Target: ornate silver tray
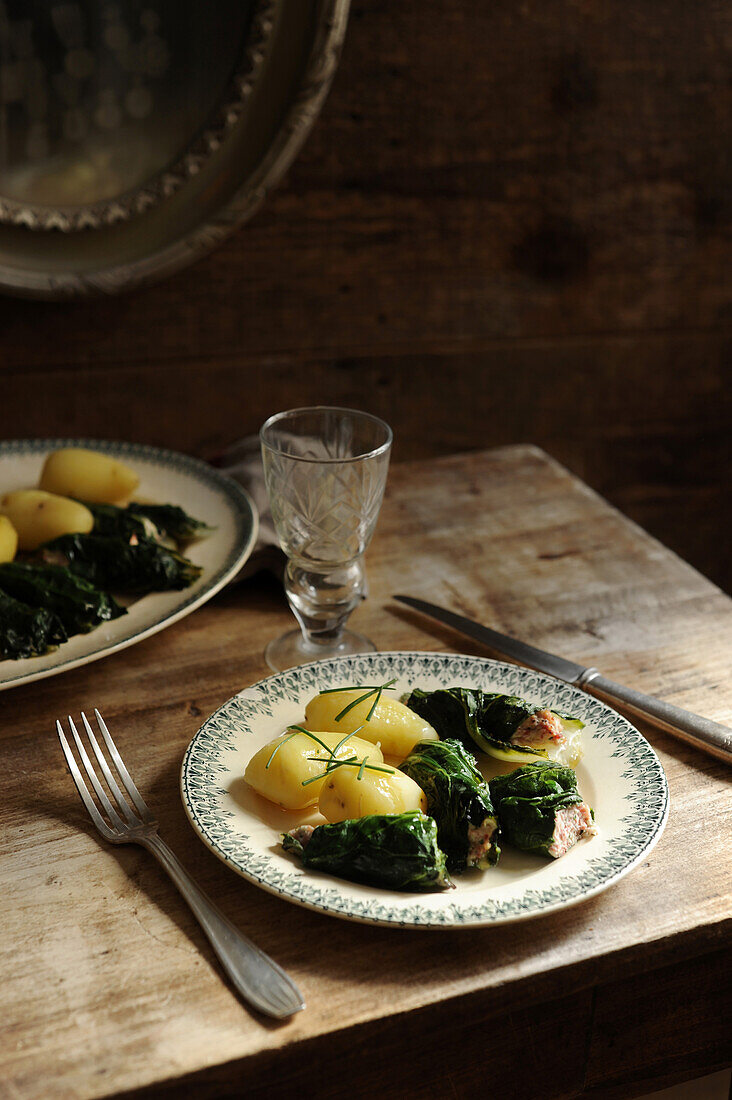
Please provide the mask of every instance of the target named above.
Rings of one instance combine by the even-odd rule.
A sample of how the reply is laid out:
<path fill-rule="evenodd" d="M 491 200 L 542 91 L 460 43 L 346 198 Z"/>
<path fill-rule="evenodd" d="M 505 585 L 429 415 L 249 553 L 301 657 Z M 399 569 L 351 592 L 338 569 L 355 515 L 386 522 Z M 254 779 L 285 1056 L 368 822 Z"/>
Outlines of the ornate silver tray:
<path fill-rule="evenodd" d="M 335 71 L 346 25 L 349 0 L 218 0 L 214 6 L 194 0 L 60 0 L 50 6 L 45 0 L 0 0 L 0 291 L 48 298 L 113 292 L 161 278 L 211 249 L 252 213 L 292 161 L 319 112 Z"/>

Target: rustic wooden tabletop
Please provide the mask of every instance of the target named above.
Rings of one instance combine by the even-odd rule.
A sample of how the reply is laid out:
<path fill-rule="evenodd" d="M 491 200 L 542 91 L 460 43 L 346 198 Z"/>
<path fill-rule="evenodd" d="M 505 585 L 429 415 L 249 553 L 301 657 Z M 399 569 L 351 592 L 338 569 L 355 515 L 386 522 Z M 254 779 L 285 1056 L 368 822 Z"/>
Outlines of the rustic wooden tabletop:
<path fill-rule="evenodd" d="M 172 628 L 106 660 L 2 694 L 0 768 L 0 1094 L 18 1100 L 144 1095 L 286 1097 L 305 1087 L 316 1097 L 466 1096 L 489 1079 L 491 1091 L 504 1096 L 626 1098 L 727 1066 L 730 1060 L 732 889 L 730 769 L 649 726 L 642 727 L 665 767 L 671 791 L 671 814 L 661 842 L 631 874 L 603 894 L 554 915 L 500 927 L 427 933 L 353 924 L 295 907 L 256 888 L 223 866 L 192 833 L 178 795 L 178 775 L 185 747 L 205 717 L 234 692 L 264 676 L 263 645 L 291 621 L 278 584 L 262 576 L 229 589 Z M 729 657 L 732 647 L 732 604 L 719 590 L 611 508 L 542 452 L 527 446 L 393 466 L 376 536 L 367 556 L 371 596 L 352 618 L 383 649 L 417 649 L 489 654 L 480 647 L 390 601 L 395 591 L 421 595 L 721 722 L 732 723 Z M 281 1025 L 250 1013 L 227 985 L 204 938 L 177 893 L 148 854 L 136 848 L 112 848 L 98 840 L 72 786 L 53 729 L 54 718 L 97 705 L 103 711 L 137 783 L 157 813 L 163 834 L 206 891 L 238 926 L 288 969 L 306 994 L 308 1009 Z"/>

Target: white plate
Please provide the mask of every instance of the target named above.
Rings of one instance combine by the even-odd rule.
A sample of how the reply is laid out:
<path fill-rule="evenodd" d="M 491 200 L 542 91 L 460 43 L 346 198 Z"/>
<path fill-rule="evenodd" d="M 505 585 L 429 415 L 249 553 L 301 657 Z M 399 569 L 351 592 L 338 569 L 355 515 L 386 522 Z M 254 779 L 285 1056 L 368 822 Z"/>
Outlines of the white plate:
<path fill-rule="evenodd" d="M 55 651 L 40 657 L 0 661 L 0 690 L 56 674 L 96 660 L 135 643 L 168 626 L 210 599 L 238 570 L 249 556 L 257 538 L 258 520 L 253 502 L 238 484 L 197 459 L 149 446 L 101 441 L 59 440 L 23 440 L 0 444 L 0 493 L 36 486 L 46 454 L 63 446 L 85 446 L 125 461 L 141 476 L 136 495 L 141 499 L 180 505 L 190 514 L 215 528 L 210 536 L 192 544 L 185 553 L 204 569 L 195 584 L 181 591 L 149 594 L 133 602 L 125 615 L 109 623 L 103 623 L 88 634 L 75 635 Z"/>
<path fill-rule="evenodd" d="M 581 691 L 540 673 L 482 658 L 445 654 L 396 652 L 347 657 L 302 666 L 263 680 L 229 700 L 203 725 L 187 749 L 182 766 L 181 788 L 184 805 L 196 832 L 219 857 L 248 880 L 295 903 L 344 918 L 378 924 L 434 928 L 487 925 L 521 919 L 561 909 L 599 893 L 632 869 L 660 839 L 668 813 L 668 789 L 663 769 L 649 744 L 625 718 Z M 352 883 L 305 869 L 279 847 L 279 834 L 304 820 L 302 815 L 282 811 L 255 794 L 242 779 L 246 765 L 253 753 L 292 723 L 302 721 L 306 702 L 322 688 L 383 683 L 395 677 L 398 681 L 388 694 L 399 694 L 414 687 L 468 686 L 519 695 L 583 719 L 584 758 L 577 770 L 580 791 L 595 811 L 599 835 L 582 841 L 556 862 L 505 848 L 496 868 L 456 876 L 456 890 L 425 894 L 401 893 Z M 306 820 L 323 822 L 316 813 Z M 497 770 L 512 770 L 495 762 Z"/>

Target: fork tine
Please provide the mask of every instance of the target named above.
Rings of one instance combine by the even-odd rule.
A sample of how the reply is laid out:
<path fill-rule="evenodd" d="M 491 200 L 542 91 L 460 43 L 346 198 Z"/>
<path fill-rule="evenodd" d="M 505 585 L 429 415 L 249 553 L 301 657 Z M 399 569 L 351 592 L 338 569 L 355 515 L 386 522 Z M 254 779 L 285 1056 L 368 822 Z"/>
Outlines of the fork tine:
<path fill-rule="evenodd" d="M 109 752 L 126 789 L 144 820 L 153 821 L 154 817 L 146 804 L 128 771 L 100 712 L 95 708 L 95 716 Z"/>
<path fill-rule="evenodd" d="M 67 740 L 61 723 L 57 719 L 56 724 L 57 732 L 68 767 L 72 775 L 75 785 L 83 803 L 99 832 L 109 840 L 113 834 L 107 823 L 99 812 L 91 796 Z"/>
<path fill-rule="evenodd" d="M 125 825 L 116 810 L 111 803 L 107 793 L 102 786 L 97 775 L 71 716 L 69 714 L 68 720 L 75 743 L 88 777 L 98 798 L 108 815 L 112 825 L 118 829 L 124 829 Z"/>
<path fill-rule="evenodd" d="M 97 760 L 107 783 L 115 798 L 119 808 L 124 814 L 131 826 L 140 826 L 140 820 L 134 813 L 119 786 L 100 747 L 83 710 L 81 715 L 88 737 Z"/>

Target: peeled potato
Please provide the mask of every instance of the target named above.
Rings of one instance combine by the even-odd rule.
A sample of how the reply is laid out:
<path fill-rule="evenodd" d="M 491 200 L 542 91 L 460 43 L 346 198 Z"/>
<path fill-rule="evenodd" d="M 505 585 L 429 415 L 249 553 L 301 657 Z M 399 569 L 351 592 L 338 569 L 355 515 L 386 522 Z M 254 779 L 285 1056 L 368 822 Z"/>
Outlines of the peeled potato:
<path fill-rule="evenodd" d="M 360 769 L 346 765 L 334 770 L 323 783 L 318 806 L 320 813 L 331 823 L 358 818 L 372 814 L 396 814 L 413 810 L 427 811 L 427 800 L 422 790 L 410 777 L 395 769 L 390 769 L 388 773 Z"/>
<path fill-rule="evenodd" d="M 129 496 L 139 485 L 139 476 L 126 465 L 107 455 L 82 448 L 66 448 L 50 454 L 45 461 L 39 484 L 41 489 L 95 503 L 114 503 Z"/>
<path fill-rule="evenodd" d="M 259 794 L 285 809 L 298 810 L 317 803 L 325 777 L 325 758 L 328 754 L 321 744 L 302 733 L 287 731 L 260 749 L 250 760 L 245 771 L 245 779 Z M 360 761 L 366 756 L 375 764 L 384 760 L 379 748 L 356 737 L 351 737 L 337 751 L 336 756 L 339 760 L 355 755 Z M 315 734 L 330 750 L 334 750 L 346 732 L 336 734 L 319 732 Z M 321 779 L 303 786 L 303 781 L 321 775 Z"/>
<path fill-rule="evenodd" d="M 8 519 L 17 533 L 18 545 L 21 550 L 33 550 L 42 544 L 61 535 L 80 532 L 85 533 L 91 531 L 94 523 L 92 513 L 83 505 L 76 501 L 41 490 L 20 490 L 5 494 L 0 500 L 0 510 Z"/>
<path fill-rule="evenodd" d="M 5 562 L 9 562 L 13 560 L 17 551 L 18 537 L 16 530 L 7 516 L 0 515 L 0 563 Z"/>
<path fill-rule="evenodd" d="M 382 696 L 370 720 L 366 720 L 375 698 L 372 694 L 359 703 L 337 722 L 336 717 L 348 704 L 364 696 L 364 689 L 356 688 L 318 694 L 306 706 L 304 727 L 314 730 L 340 731 L 342 735 L 358 730 L 358 736 L 380 746 L 385 754 L 402 759 L 408 755 L 420 740 L 438 740 L 438 735 L 430 724 L 399 701 Z"/>

